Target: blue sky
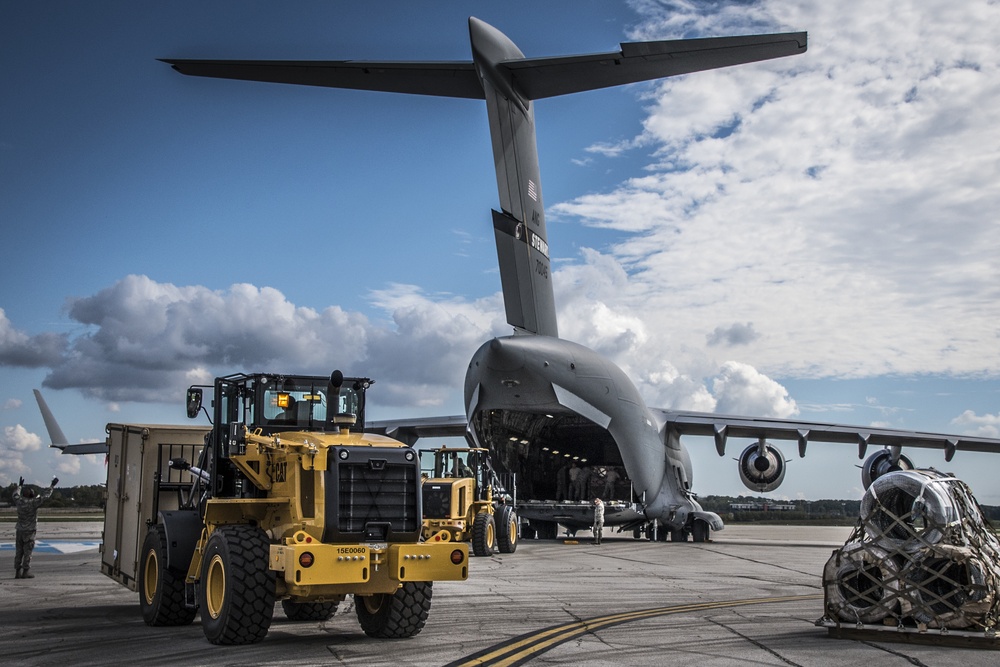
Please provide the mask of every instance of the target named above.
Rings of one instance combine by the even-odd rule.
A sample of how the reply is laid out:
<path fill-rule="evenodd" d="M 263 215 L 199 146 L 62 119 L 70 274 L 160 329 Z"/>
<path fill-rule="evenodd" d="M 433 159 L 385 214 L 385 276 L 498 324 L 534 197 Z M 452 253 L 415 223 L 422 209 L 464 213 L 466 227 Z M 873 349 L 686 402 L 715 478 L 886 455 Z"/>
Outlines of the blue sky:
<path fill-rule="evenodd" d="M 371 2 L 357 5 L 337 2 L 66 2 L 0 3 L 0 483 L 59 475 L 65 484 L 102 481 L 102 461 L 52 453 L 30 389 L 41 388 L 70 439 L 101 439 L 106 422 L 183 423 L 183 389 L 243 369 L 363 373 L 378 379 L 371 393 L 371 418 L 460 413 L 462 377 L 470 355 L 489 336 L 506 334 L 489 211 L 498 204 L 485 109 L 477 102 L 182 77 L 156 58 L 469 60 L 467 17 L 472 14 L 502 29 L 529 57 L 612 51 L 621 41 L 808 30 L 810 47 L 805 56 L 537 102 L 535 110 L 561 334 L 608 355 L 629 373 L 652 406 L 1000 436 L 1000 140 L 1000 77 L 995 46 L 1000 6 L 990 2 L 601 2 Z M 776 497 L 860 497 L 854 448 L 814 445 L 805 460 L 795 459 Z M 744 492 L 733 461 L 717 457 L 711 444 L 691 440 L 696 490 L 703 494 Z M 961 454 L 947 467 L 967 480 L 984 503 L 1000 504 L 1000 457 Z M 941 453 L 916 451 L 917 464 L 945 466 Z"/>

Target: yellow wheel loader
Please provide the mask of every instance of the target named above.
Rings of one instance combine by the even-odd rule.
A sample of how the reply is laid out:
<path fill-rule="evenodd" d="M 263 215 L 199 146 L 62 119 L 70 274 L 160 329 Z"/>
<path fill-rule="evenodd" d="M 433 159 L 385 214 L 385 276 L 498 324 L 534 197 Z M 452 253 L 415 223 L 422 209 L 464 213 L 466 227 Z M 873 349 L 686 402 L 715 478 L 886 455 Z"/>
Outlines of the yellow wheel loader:
<path fill-rule="evenodd" d="M 249 644 L 265 638 L 277 600 L 290 621 L 327 620 L 348 595 L 353 596 L 358 619 L 365 634 L 380 638 L 405 638 L 420 633 L 429 615 L 433 581 L 464 580 L 468 577 L 468 545 L 441 540 L 422 541 L 422 503 L 419 460 L 415 450 L 389 437 L 363 433 L 365 393 L 372 382 L 369 378 L 346 378 L 338 371 L 327 377 L 262 374 L 238 374 L 215 379 L 210 429 L 109 424 L 109 500 L 101 571 L 140 593 L 140 607 L 148 625 L 190 624 L 199 610 L 205 636 L 214 644 Z M 193 418 L 203 411 L 203 387 L 192 386 L 187 393 L 188 416 Z M 201 447 L 192 444 L 195 435 L 204 437 Z"/>
<path fill-rule="evenodd" d="M 497 548 L 501 553 L 514 553 L 520 535 L 518 518 L 513 506 L 514 498 L 501 482 L 492 467 L 487 448 L 442 448 L 421 451 L 423 487 L 423 537 L 428 540 L 448 540 L 456 542 L 471 542 L 474 556 L 491 556 Z"/>

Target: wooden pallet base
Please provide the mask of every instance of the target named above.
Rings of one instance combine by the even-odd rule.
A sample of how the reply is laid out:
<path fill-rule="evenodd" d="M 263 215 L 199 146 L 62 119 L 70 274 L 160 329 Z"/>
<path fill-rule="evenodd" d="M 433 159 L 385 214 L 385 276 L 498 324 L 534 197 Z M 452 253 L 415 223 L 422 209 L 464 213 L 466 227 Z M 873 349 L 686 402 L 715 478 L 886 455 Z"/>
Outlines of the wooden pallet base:
<path fill-rule="evenodd" d="M 864 626 L 860 628 L 846 625 L 827 626 L 829 637 L 852 640 L 930 645 L 957 648 L 967 648 L 989 650 L 1000 650 L 1000 637 L 977 633 L 950 630 L 946 632 L 933 629 L 921 631 L 916 628 L 890 628 L 879 626 Z"/>

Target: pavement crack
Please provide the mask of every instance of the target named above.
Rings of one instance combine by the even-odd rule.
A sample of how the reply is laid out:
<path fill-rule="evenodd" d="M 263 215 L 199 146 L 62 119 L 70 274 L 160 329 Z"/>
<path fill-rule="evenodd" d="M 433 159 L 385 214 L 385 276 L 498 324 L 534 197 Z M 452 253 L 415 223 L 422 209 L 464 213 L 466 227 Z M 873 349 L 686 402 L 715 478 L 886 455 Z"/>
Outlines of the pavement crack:
<path fill-rule="evenodd" d="M 925 663 L 913 657 L 900 652 L 878 644 L 866 641 L 860 641 L 859 643 L 863 644 L 872 648 L 874 648 L 904 659 L 918 667 L 929 667 Z"/>
<path fill-rule="evenodd" d="M 739 556 L 715 549 L 699 546 L 698 549 L 704 551 L 720 555 L 761 565 L 764 565 L 791 572 L 812 577 L 818 577 L 814 572 L 807 572 L 775 563 L 771 561 L 764 560 L 760 560 L 743 556 Z"/>
<path fill-rule="evenodd" d="M 753 638 L 748 636 L 712 617 L 708 617 L 707 620 L 721 628 L 741 638 L 785 663 L 794 667 L 804 667 L 804 666 L 788 659 L 783 656 L 763 643 Z"/>

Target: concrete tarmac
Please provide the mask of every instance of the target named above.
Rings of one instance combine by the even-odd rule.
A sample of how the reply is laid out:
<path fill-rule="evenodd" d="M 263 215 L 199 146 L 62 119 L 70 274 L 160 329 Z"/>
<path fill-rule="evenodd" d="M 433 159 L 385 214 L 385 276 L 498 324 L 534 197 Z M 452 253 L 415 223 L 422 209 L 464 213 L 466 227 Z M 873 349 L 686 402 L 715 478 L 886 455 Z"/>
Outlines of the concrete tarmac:
<path fill-rule="evenodd" d="M 1000 651 L 891 643 L 877 638 L 861 640 L 835 639 L 813 624 L 822 614 L 821 571 L 832 550 L 843 543 L 851 529 L 772 526 L 729 526 L 709 543 L 656 543 L 612 535 L 597 547 L 583 531 L 576 542 L 523 541 L 515 554 L 471 559 L 469 581 L 435 584 L 430 617 L 422 633 L 408 640 L 375 640 L 362 633 L 349 597 L 328 622 L 292 623 L 277 606 L 269 634 L 260 644 L 244 647 L 217 647 L 206 641 L 199 623 L 177 628 L 150 628 L 142 622 L 137 595 L 99 573 L 100 555 L 96 549 L 68 554 L 37 553 L 32 564 L 35 580 L 14 580 L 10 549 L 0 559 L 0 660 L 5 665 L 284 665 L 609 665 L 901 665 L 997 665 Z M 41 525 L 38 540 L 99 540 L 100 524 Z"/>

